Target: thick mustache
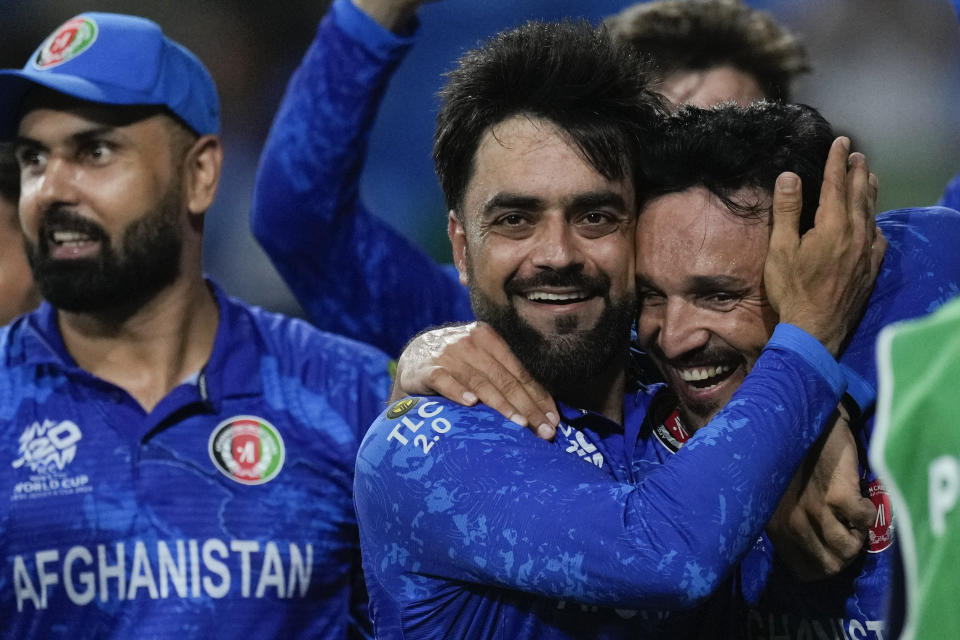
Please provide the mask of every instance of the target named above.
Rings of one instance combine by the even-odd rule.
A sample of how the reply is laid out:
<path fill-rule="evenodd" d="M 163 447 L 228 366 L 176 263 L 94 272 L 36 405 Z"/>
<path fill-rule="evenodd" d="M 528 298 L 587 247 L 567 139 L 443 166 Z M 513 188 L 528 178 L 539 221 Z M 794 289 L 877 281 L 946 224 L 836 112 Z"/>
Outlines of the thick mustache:
<path fill-rule="evenodd" d="M 688 368 L 712 366 L 721 363 L 733 362 L 740 359 L 740 355 L 736 352 L 731 350 L 714 348 L 686 353 L 672 359 L 666 357 L 657 345 L 648 345 L 647 350 L 648 354 L 662 366 L 668 366 L 674 368 Z"/>
<path fill-rule="evenodd" d="M 584 292 L 589 295 L 602 296 L 609 290 L 610 282 L 609 277 L 602 274 L 597 276 L 589 276 L 577 271 L 544 271 L 527 278 L 513 278 L 506 283 L 504 287 L 506 293 L 512 295 L 521 295 L 526 292 L 535 289 L 548 287 L 576 289 Z"/>
<path fill-rule="evenodd" d="M 54 231 L 72 231 L 84 234 L 92 240 L 104 240 L 108 237 L 104 229 L 98 224 L 87 219 L 64 207 L 52 207 L 45 211 L 41 219 L 39 230 L 39 234 L 41 238 L 49 237 Z"/>

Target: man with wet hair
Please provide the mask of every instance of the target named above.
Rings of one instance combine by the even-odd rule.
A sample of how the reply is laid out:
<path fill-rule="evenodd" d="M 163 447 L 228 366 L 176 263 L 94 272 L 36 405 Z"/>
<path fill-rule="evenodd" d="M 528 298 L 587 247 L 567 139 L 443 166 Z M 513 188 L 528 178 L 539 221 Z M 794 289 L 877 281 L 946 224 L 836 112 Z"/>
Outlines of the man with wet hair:
<path fill-rule="evenodd" d="M 822 166 L 834 136 L 830 126 L 813 108 L 760 102 L 747 108 L 679 109 L 649 141 L 638 196 L 637 280 L 640 306 L 637 339 L 666 381 L 646 416 L 657 460 L 665 461 L 727 403 L 753 367 L 778 318 L 766 295 L 772 284 L 763 264 L 772 240 L 770 235 L 772 186 L 782 171 L 794 171 L 801 179 L 804 206 L 799 213 L 799 230 L 813 233 L 818 189 L 824 181 Z M 859 468 L 861 488 L 874 504 L 864 551 L 850 566 L 824 579 L 810 562 L 764 537 L 743 561 L 736 583 L 745 608 L 735 615 L 731 637 L 830 635 L 839 631 L 851 637 L 884 638 L 890 584 L 896 516 L 865 454 L 872 434 L 877 381 L 874 344 L 882 326 L 923 314 L 947 301 L 960 287 L 960 258 L 954 248 L 960 243 L 960 214 L 947 208 L 931 207 L 885 212 L 876 219 L 889 245 L 870 303 L 840 360 L 851 384 L 840 410 L 846 418 L 831 429 L 822 444 L 822 459 L 841 453 L 823 468 Z M 846 435 L 847 421 L 859 444 L 859 452 L 826 446 Z M 787 493 L 799 492 L 816 472 L 812 458 Z M 781 511 L 774 520 L 792 517 Z M 858 541 L 852 530 L 848 545 Z"/>

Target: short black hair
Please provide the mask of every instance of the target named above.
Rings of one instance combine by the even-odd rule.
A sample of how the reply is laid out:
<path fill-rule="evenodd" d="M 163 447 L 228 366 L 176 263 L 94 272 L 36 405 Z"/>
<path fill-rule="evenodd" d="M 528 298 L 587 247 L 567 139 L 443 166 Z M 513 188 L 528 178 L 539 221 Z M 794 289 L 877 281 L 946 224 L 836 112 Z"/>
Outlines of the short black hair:
<path fill-rule="evenodd" d="M 521 114 L 550 121 L 577 147 L 589 164 L 607 179 L 633 178 L 639 146 L 665 110 L 663 99 L 649 89 L 652 75 L 630 48 L 612 39 L 606 30 L 582 21 L 566 21 L 553 23 L 530 22 L 498 34 L 483 45 L 465 54 L 447 75 L 447 83 L 440 93 L 441 104 L 434 141 L 434 163 L 449 209 L 460 212 L 466 188 L 473 171 L 474 155 L 486 130 L 512 116 Z"/>
<path fill-rule="evenodd" d="M 756 188 L 772 194 L 777 176 L 786 170 L 798 174 L 802 182 L 803 208 L 800 221 L 801 233 L 813 226 L 826 160 L 835 135 L 829 124 L 812 106 L 759 102 L 748 106 L 724 105 L 705 109 L 686 105 L 665 119 L 658 133 L 647 142 L 637 196 L 639 210 L 653 198 L 702 185 L 719 198 L 733 213 L 749 217 L 768 216 L 770 202 L 746 203 L 732 197 L 742 188 Z"/>
<path fill-rule="evenodd" d="M 13 145 L 9 143 L 0 143 L 0 197 L 15 203 L 19 201 L 20 183 L 19 166 L 16 160 L 14 153 Z"/>
<path fill-rule="evenodd" d="M 685 70 L 705 70 L 728 64 L 754 77 L 768 100 L 787 102 L 791 100 L 791 84 L 797 75 L 811 70 L 806 52 L 798 39 L 767 12 L 751 8 L 740 0 L 660 0 L 634 4 L 605 20 L 613 36 L 625 41 L 650 58 L 663 75 Z"/>

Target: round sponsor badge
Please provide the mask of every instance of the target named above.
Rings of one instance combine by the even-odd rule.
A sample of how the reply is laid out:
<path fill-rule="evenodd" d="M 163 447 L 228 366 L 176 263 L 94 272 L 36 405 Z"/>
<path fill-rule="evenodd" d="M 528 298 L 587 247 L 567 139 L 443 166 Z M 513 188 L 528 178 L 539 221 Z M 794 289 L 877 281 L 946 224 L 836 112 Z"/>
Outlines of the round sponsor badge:
<path fill-rule="evenodd" d="M 875 524 L 869 529 L 868 553 L 878 553 L 890 547 L 893 541 L 894 529 L 892 522 L 892 517 L 890 501 L 879 480 L 874 479 L 868 486 L 867 493 L 876 508 Z"/>
<path fill-rule="evenodd" d="M 395 419 L 401 417 L 418 404 L 421 398 L 415 398 L 407 397 L 396 402 L 387 410 L 386 417 L 389 419 Z"/>
<path fill-rule="evenodd" d="M 264 419 L 253 416 L 235 416 L 220 423 L 212 432 L 209 441 L 209 454 L 214 464 L 224 475 L 237 482 L 250 485 L 257 485 L 265 483 L 276 477 L 283 465 L 285 458 L 285 450 L 283 440 L 275 427 Z"/>
<path fill-rule="evenodd" d="M 98 34 L 98 28 L 96 22 L 87 17 L 77 17 L 66 22 L 53 32 L 44 43 L 33 62 L 34 67 L 41 70 L 48 69 L 69 61 L 85 51 L 95 42 Z"/>

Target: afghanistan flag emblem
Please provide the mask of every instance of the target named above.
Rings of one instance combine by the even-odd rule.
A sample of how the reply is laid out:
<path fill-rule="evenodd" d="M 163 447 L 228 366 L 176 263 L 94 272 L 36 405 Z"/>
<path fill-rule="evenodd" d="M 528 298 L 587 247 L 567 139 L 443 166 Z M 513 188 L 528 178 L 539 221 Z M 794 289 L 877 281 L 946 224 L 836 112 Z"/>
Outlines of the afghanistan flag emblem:
<path fill-rule="evenodd" d="M 237 482 L 250 485 L 264 484 L 277 476 L 283 465 L 285 457 L 283 440 L 275 427 L 264 419 L 253 416 L 235 416 L 220 423 L 212 432 L 209 441 L 209 454 L 214 464 L 224 475 Z"/>

